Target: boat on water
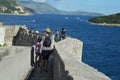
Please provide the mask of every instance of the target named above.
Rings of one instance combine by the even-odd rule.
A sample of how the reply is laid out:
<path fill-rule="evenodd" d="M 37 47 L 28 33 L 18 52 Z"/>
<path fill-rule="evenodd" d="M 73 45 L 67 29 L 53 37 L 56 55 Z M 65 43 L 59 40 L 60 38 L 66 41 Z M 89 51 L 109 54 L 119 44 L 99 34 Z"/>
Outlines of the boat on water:
<path fill-rule="evenodd" d="M 80 19 L 78 16 L 76 19 Z"/>
<path fill-rule="evenodd" d="M 36 20 L 33 20 L 33 22 L 36 22 Z"/>
<path fill-rule="evenodd" d="M 68 18 L 69 17 L 65 17 L 66 21 Z"/>

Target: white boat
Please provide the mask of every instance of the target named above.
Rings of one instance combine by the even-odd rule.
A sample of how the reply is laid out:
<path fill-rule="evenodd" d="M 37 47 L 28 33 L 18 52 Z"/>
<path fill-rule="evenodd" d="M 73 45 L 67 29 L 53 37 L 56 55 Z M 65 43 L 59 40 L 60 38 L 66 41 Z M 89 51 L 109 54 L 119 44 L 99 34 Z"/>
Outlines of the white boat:
<path fill-rule="evenodd" d="M 32 21 L 35 22 L 35 20 Z"/>
<path fill-rule="evenodd" d="M 65 19 L 68 19 L 68 17 L 65 17 Z"/>
<path fill-rule="evenodd" d="M 80 19 L 78 16 L 76 19 Z"/>

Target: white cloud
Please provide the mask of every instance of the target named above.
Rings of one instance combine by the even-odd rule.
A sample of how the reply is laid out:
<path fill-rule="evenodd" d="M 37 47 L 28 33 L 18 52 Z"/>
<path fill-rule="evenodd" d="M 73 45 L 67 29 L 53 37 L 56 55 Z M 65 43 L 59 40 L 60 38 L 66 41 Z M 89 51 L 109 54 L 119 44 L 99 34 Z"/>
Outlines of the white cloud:
<path fill-rule="evenodd" d="M 45 2 L 45 0 L 34 0 L 32 1 L 41 2 Z"/>

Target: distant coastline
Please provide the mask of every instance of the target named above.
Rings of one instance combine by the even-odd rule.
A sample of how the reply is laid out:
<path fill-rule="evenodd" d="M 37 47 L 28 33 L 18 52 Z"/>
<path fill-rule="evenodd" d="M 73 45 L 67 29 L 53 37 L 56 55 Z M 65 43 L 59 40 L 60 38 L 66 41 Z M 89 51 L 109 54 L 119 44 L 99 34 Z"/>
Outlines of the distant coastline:
<path fill-rule="evenodd" d="M 116 27 L 120 27 L 120 24 L 114 24 L 102 23 L 98 23 L 88 22 L 93 25 L 94 25 L 107 26 Z"/>
<path fill-rule="evenodd" d="M 20 14 L 16 14 L 4 13 L 0 13 L 0 15 L 12 15 L 23 16 L 28 16 L 33 14 L 30 13 Z"/>

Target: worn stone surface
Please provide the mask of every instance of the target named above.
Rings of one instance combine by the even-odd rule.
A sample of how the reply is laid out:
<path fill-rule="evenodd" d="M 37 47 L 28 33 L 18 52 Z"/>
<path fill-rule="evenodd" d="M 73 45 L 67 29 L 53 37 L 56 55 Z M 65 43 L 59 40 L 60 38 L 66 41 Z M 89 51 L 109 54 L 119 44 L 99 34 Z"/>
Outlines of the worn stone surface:
<path fill-rule="evenodd" d="M 4 27 L 0 27 L 0 45 L 3 45 L 4 43 L 5 32 L 5 28 Z"/>
<path fill-rule="evenodd" d="M 110 80 L 109 76 L 108 78 L 107 76 L 86 64 L 81 61 L 78 60 L 76 55 L 78 55 L 81 53 L 77 54 L 78 49 L 79 50 L 83 49 L 82 48 L 80 49 L 80 46 L 80 45 L 75 46 L 77 45 L 74 46 L 74 44 L 81 44 L 82 46 L 82 42 L 77 40 L 73 38 L 69 38 L 67 39 L 66 39 L 62 41 L 57 43 L 56 45 L 57 53 L 55 54 L 54 55 L 53 65 L 54 69 L 53 67 L 54 76 L 54 80 Z M 78 46 L 79 46 L 78 48 L 77 46 Z M 81 55 L 80 56 L 81 58 Z"/>
<path fill-rule="evenodd" d="M 45 70 L 40 69 L 40 67 L 37 67 L 33 69 L 33 71 L 30 76 L 28 80 L 53 80 L 53 75 L 51 71 L 46 72 Z"/>
<path fill-rule="evenodd" d="M 61 41 L 56 44 L 56 47 L 60 47 L 64 49 L 59 51 L 60 52 L 67 54 L 70 54 L 74 56 L 75 58 L 76 59 L 80 61 L 82 61 L 82 52 L 83 46 L 83 42 L 77 39 L 68 37 L 67 39 Z M 67 53 L 65 53 L 65 52 L 66 52 Z"/>
<path fill-rule="evenodd" d="M 12 44 L 13 38 L 17 33 L 19 29 L 20 26 L 4 26 L 5 30 L 5 44 L 6 42 L 7 46 L 11 46 Z"/>
<path fill-rule="evenodd" d="M 6 43 L 8 47 L 9 46 L 13 46 L 11 45 L 18 46 L 31 46 L 36 44 L 37 40 L 38 37 L 42 35 L 43 34 L 39 34 L 33 31 L 32 30 L 30 34 L 29 31 L 30 31 L 26 26 L 22 25 L 12 25 L 14 26 L 10 25 L 11 26 L 7 25 L 6 26 L 0 27 L 0 40 L 1 38 L 0 42 L 3 44 Z"/>
<path fill-rule="evenodd" d="M 48 71 L 47 73 L 45 69 L 41 69 L 41 67 L 39 66 L 34 67 L 28 79 L 29 80 L 53 80 L 53 68 L 52 64 L 53 60 L 50 56 L 48 67 Z"/>
<path fill-rule="evenodd" d="M 30 49 L 32 48 L 28 47 L 7 47 L 9 48 L 4 48 L 0 49 L 0 55 L 2 55 L 2 58 L 0 62 L 0 80 L 24 80 L 24 79 L 28 73 L 31 68 L 30 61 Z"/>
<path fill-rule="evenodd" d="M 16 46 L 31 46 L 36 44 L 37 42 L 38 37 L 39 37 L 42 35 L 34 32 L 30 32 L 30 30 L 22 28 L 20 28 L 16 35 L 16 36 L 13 37 L 13 45 Z"/>

